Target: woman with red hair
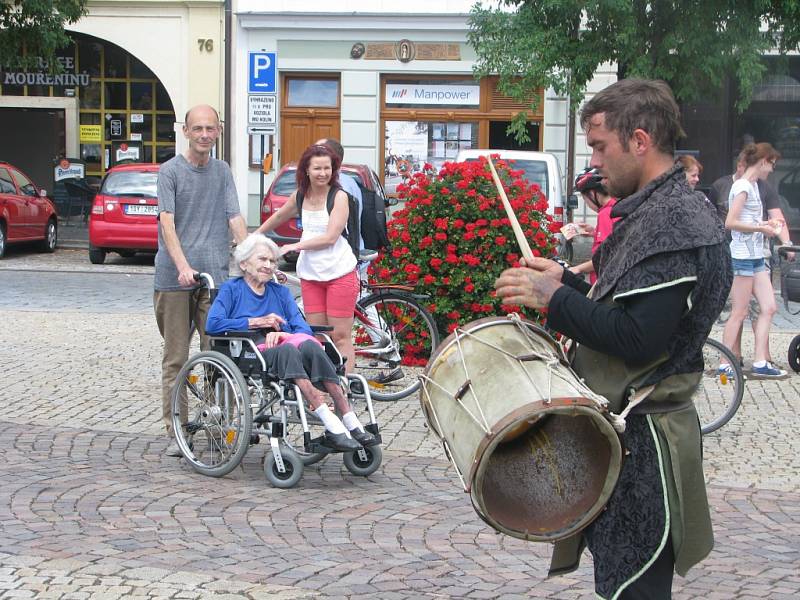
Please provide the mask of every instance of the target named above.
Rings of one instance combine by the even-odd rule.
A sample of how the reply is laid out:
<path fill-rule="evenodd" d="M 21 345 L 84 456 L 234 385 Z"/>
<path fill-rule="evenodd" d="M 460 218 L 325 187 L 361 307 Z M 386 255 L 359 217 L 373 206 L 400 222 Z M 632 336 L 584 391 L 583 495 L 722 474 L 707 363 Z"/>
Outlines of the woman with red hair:
<path fill-rule="evenodd" d="M 281 255 L 299 250 L 296 272 L 301 281 L 301 288 L 306 319 L 310 325 L 333 326 L 331 337 L 340 352 L 346 359 L 345 367 L 350 372 L 355 359 L 351 338 L 354 311 L 359 289 L 359 282 L 356 271 L 356 259 L 347 241 L 342 234 L 347 224 L 349 212 L 348 196 L 338 185 L 339 158 L 325 145 L 311 145 L 300 156 L 296 173 L 297 189 L 282 207 L 265 221 L 255 232 L 264 233 L 273 230 L 290 219 L 300 216 L 302 224 L 302 235 L 299 242 L 281 246 Z M 333 206 L 329 215 L 327 208 L 329 195 L 333 196 Z M 297 208 L 301 204 L 302 214 Z"/>

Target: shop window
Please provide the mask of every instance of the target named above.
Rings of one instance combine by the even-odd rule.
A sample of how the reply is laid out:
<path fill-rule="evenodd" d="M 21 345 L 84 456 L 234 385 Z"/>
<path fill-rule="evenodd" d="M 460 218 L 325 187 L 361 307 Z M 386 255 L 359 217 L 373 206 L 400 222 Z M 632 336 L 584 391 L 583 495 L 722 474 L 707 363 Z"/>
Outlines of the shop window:
<path fill-rule="evenodd" d="M 126 115 L 120 114 L 105 113 L 105 131 L 104 140 L 118 140 L 127 139 L 126 119 Z"/>
<path fill-rule="evenodd" d="M 146 142 L 153 141 L 152 131 L 153 127 L 153 117 L 149 114 L 139 114 L 133 113 L 131 116 L 130 130 L 132 136 L 134 133 L 142 135 L 141 140 Z M 135 119 L 141 119 L 141 122 L 135 122 Z"/>
<path fill-rule="evenodd" d="M 338 106 L 339 102 L 339 81 L 334 79 L 309 79 L 287 78 L 287 106 L 292 107 L 327 107 L 334 108 Z"/>
<path fill-rule="evenodd" d="M 156 110 L 163 111 L 167 111 L 174 112 L 173 105 L 169 96 L 165 88 L 160 82 L 156 82 Z"/>
<path fill-rule="evenodd" d="M 156 145 L 156 162 L 161 163 L 165 162 L 175 156 L 175 150 L 174 146 Z"/>
<path fill-rule="evenodd" d="M 167 115 L 160 114 L 156 116 L 156 133 L 158 141 L 175 141 L 175 134 L 174 125 L 175 119 L 173 114 Z"/>
<path fill-rule="evenodd" d="M 150 82 L 131 82 L 130 87 L 131 105 L 131 109 L 152 110 L 153 108 L 153 94 L 152 90 L 153 84 Z"/>
<path fill-rule="evenodd" d="M 78 43 L 78 64 L 80 72 L 86 72 L 93 78 L 101 76 L 101 58 L 102 44 L 86 41 L 82 41 Z"/>
<path fill-rule="evenodd" d="M 45 96 L 45 97 L 50 95 L 50 87 L 46 85 L 27 85 L 27 96 L 36 96 L 40 97 Z"/>
<path fill-rule="evenodd" d="M 127 84 L 123 83 L 107 82 L 105 84 L 104 109 L 118 109 L 123 110 L 127 109 Z"/>
<path fill-rule="evenodd" d="M 101 109 L 101 84 L 98 80 L 94 80 L 87 86 L 79 89 L 80 107 L 82 109 Z"/>
<path fill-rule="evenodd" d="M 109 78 L 125 78 L 127 74 L 127 56 L 124 50 L 117 46 L 110 44 L 104 45 L 104 77 Z"/>
<path fill-rule="evenodd" d="M 1 85 L 0 90 L 2 91 L 2 95 L 9 95 L 9 96 L 13 95 L 20 96 L 24 95 L 24 86 L 20 85 Z"/>
<path fill-rule="evenodd" d="M 138 59 L 132 55 L 129 57 L 130 61 L 130 78 L 152 79 L 156 79 L 156 77 L 148 67 Z"/>
<path fill-rule="evenodd" d="M 408 174 L 421 170 L 427 162 L 438 169 L 447 161 L 455 160 L 459 150 L 478 147 L 478 124 L 474 122 L 399 121 L 385 121 L 385 189 L 387 194 L 395 194 L 397 186 Z"/>

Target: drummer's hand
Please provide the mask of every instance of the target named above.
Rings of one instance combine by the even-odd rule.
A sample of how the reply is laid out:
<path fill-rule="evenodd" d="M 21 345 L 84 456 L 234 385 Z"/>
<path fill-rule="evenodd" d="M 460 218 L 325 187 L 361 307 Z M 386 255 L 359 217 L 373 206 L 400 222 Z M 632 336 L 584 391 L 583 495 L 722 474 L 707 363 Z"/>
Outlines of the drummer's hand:
<path fill-rule="evenodd" d="M 521 266 L 530 268 L 542 274 L 552 278 L 561 283 L 564 267 L 556 261 L 538 257 L 535 257 L 531 259 L 521 258 L 520 261 Z"/>
<path fill-rule="evenodd" d="M 562 286 L 560 279 L 563 268 L 556 263 L 542 259 L 534 259 L 533 263 L 541 269 L 527 268 L 514 268 L 504 271 L 496 281 L 495 286 L 498 296 L 502 298 L 505 303 L 521 305 L 536 309 L 546 308 L 556 290 Z M 553 268 L 542 263 L 551 263 L 558 268 L 558 276 Z"/>

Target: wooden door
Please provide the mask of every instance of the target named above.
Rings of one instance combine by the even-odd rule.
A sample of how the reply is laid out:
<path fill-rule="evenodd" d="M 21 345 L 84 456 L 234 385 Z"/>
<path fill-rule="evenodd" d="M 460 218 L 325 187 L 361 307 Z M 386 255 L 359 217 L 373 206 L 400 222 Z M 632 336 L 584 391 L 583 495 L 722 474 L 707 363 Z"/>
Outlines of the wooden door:
<path fill-rule="evenodd" d="M 300 116 L 284 115 L 281 119 L 281 154 L 280 161 L 282 165 L 292 161 L 297 161 L 305 149 L 316 141 L 323 138 L 331 138 L 340 139 L 340 123 L 339 116 L 326 116 L 314 115 Z"/>

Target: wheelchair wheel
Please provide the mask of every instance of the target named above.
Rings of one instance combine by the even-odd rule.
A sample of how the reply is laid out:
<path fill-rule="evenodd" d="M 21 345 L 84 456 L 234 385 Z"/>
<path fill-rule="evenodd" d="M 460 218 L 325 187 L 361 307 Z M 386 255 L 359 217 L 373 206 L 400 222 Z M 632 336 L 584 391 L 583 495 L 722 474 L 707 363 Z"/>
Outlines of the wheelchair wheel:
<path fill-rule="evenodd" d="M 178 375 L 172 397 L 172 419 L 176 440 L 185 458 L 195 470 L 207 476 L 222 477 L 238 466 L 248 449 L 252 427 L 252 417 L 248 387 L 239 369 L 227 356 L 212 350 L 195 354 L 182 368 Z"/>
<path fill-rule="evenodd" d="M 789 365 L 794 372 L 800 373 L 800 334 L 791 340 L 788 351 L 788 361 Z"/>
<path fill-rule="evenodd" d="M 382 461 L 382 451 L 380 447 L 376 445 L 357 451 L 343 453 L 343 462 L 345 466 L 352 474 L 365 477 L 370 475 L 378 469 Z M 364 456 L 361 456 L 362 452 Z"/>
<path fill-rule="evenodd" d="M 284 468 L 283 473 L 278 469 L 275 454 L 272 449 L 268 450 L 265 456 L 263 466 L 266 478 L 274 487 L 285 489 L 290 488 L 296 485 L 302 477 L 304 465 L 301 459 L 293 449 L 281 443 L 280 452 Z"/>

